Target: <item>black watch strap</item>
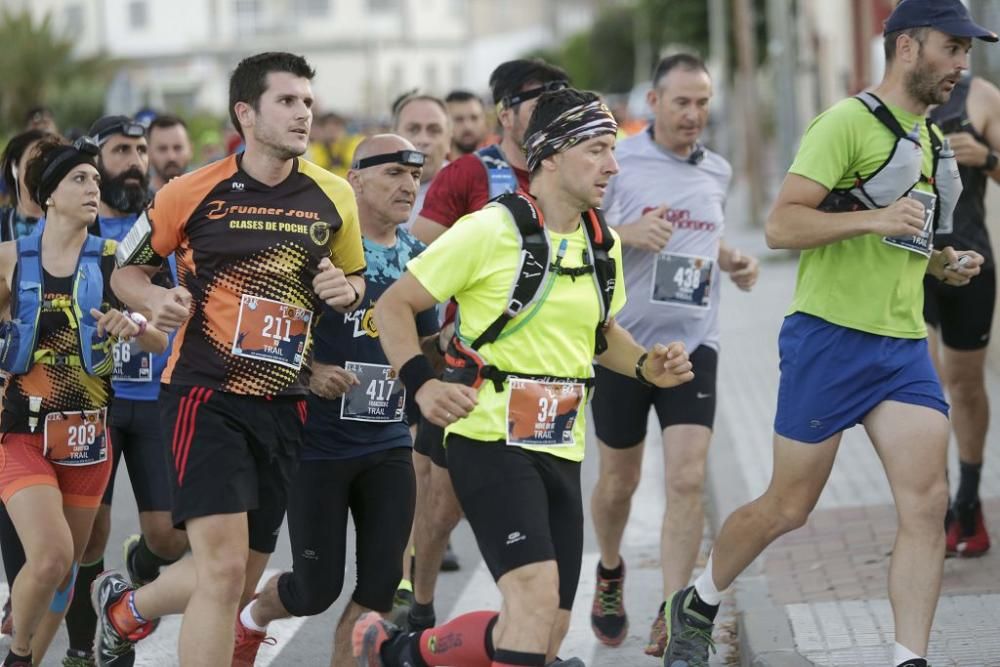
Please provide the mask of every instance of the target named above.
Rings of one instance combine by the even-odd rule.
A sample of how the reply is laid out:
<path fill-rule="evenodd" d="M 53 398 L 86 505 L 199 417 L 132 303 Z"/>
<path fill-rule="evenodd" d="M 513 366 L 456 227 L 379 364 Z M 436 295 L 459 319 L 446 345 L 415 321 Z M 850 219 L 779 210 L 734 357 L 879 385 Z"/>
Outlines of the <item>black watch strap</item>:
<path fill-rule="evenodd" d="M 988 172 L 995 171 L 1000 164 L 1000 157 L 996 152 L 990 151 L 986 160 L 984 164 L 983 169 Z"/>

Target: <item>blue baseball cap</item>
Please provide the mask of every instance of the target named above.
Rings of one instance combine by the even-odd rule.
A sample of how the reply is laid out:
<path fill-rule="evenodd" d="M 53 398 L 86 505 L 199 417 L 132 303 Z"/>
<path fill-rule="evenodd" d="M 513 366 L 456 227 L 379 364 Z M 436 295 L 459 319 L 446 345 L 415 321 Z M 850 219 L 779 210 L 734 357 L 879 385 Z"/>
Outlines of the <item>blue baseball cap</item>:
<path fill-rule="evenodd" d="M 902 0 L 885 22 L 884 30 L 886 34 L 913 28 L 930 27 L 951 36 L 981 39 L 990 42 L 1000 41 L 997 34 L 975 23 L 961 0 Z"/>

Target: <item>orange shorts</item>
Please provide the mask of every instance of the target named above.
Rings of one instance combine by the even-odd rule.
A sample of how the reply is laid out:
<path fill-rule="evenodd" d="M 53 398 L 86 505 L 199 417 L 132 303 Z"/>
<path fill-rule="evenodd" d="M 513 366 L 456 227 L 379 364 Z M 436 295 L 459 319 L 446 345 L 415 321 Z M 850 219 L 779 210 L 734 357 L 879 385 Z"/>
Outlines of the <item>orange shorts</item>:
<path fill-rule="evenodd" d="M 5 504 L 20 490 L 33 486 L 46 485 L 58 488 L 63 493 L 63 505 L 82 508 L 97 508 L 100 504 L 111 474 L 113 460 L 110 439 L 107 459 L 101 463 L 85 466 L 70 466 L 57 464 L 45 458 L 42 452 L 43 434 L 6 433 L 0 440 L 0 498 Z"/>

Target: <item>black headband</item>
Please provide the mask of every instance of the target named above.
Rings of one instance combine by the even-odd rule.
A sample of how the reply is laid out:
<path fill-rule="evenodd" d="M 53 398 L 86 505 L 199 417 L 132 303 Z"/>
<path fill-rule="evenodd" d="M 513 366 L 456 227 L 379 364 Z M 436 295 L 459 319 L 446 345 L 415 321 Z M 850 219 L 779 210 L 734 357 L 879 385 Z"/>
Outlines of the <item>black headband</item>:
<path fill-rule="evenodd" d="M 544 159 L 568 149 L 580 143 L 600 136 L 617 134 L 618 127 L 613 115 L 606 105 L 598 99 L 594 101 L 567 109 L 541 129 L 525 138 L 523 146 L 529 171 L 533 172 Z"/>
<path fill-rule="evenodd" d="M 524 102 L 538 97 L 547 92 L 561 90 L 569 87 L 569 82 L 565 80 L 556 80 L 545 83 L 538 87 L 529 89 L 504 96 L 500 101 L 503 107 L 510 108 L 518 105 Z"/>
<path fill-rule="evenodd" d="M 39 205 L 45 207 L 45 203 L 66 175 L 74 168 L 82 164 L 88 164 L 96 168 L 96 159 L 100 149 L 96 142 L 88 136 L 78 138 L 71 146 L 62 146 L 51 151 L 53 156 L 43 171 L 38 184 L 36 193 L 36 200 Z"/>
<path fill-rule="evenodd" d="M 388 163 L 397 163 L 407 166 L 420 167 L 424 166 L 426 159 L 426 155 L 420 151 L 412 150 L 401 150 L 390 153 L 384 153 L 371 156 L 354 161 L 351 168 L 357 170 Z"/>

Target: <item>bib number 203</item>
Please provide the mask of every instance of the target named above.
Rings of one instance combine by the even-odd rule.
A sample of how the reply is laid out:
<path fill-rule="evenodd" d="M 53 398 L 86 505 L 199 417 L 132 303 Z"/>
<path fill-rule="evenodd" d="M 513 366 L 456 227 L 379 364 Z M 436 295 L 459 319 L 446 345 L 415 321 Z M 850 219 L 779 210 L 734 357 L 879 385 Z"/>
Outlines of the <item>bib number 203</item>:
<path fill-rule="evenodd" d="M 71 447 L 80 447 L 89 446 L 95 443 L 97 438 L 97 429 L 95 425 L 91 423 L 87 423 L 68 427 L 68 445 Z"/>

